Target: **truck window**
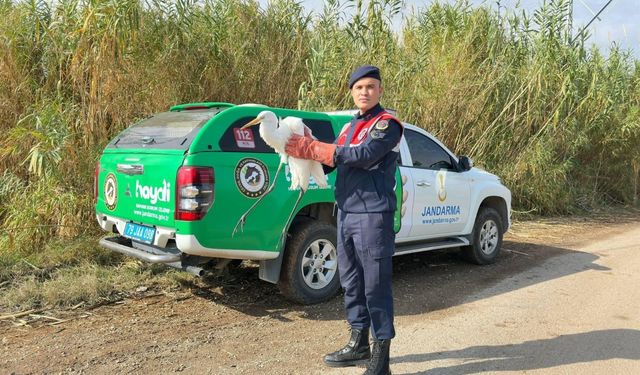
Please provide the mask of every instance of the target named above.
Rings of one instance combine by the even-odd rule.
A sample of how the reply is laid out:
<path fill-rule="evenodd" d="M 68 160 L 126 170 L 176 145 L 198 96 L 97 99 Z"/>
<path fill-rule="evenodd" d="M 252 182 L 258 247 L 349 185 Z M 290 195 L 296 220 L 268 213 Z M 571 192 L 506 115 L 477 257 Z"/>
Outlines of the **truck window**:
<path fill-rule="evenodd" d="M 201 127 L 220 110 L 216 108 L 211 109 L 182 111 L 180 112 L 162 112 L 142 120 L 126 129 L 107 146 L 109 148 L 143 148 L 166 149 L 188 149 L 193 139 Z"/>
<path fill-rule="evenodd" d="M 237 120 L 230 125 L 220 139 L 219 146 L 222 151 L 231 152 L 275 153 L 275 151 L 263 141 L 259 134 L 259 126 L 254 126 L 244 130 L 239 129 L 244 125 L 254 119 L 254 117 L 245 117 Z M 313 119 L 303 119 L 303 121 L 312 131 L 313 135 L 321 141 L 331 143 L 334 141 L 335 137 L 332 125 L 330 121 Z"/>
<path fill-rule="evenodd" d="M 454 170 L 450 155 L 437 144 L 426 136 L 406 128 L 405 132 L 405 136 L 410 152 L 414 167 L 437 170 L 444 169 Z"/>

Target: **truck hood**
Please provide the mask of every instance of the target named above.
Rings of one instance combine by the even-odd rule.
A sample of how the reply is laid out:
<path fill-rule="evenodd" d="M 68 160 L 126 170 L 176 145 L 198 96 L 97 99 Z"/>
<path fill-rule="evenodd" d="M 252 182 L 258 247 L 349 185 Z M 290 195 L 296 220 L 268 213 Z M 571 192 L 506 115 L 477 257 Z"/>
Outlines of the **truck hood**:
<path fill-rule="evenodd" d="M 477 167 L 474 167 L 468 172 L 472 174 L 474 178 L 478 179 L 487 180 L 500 181 L 500 178 L 494 174 L 493 174 L 482 169 Z"/>

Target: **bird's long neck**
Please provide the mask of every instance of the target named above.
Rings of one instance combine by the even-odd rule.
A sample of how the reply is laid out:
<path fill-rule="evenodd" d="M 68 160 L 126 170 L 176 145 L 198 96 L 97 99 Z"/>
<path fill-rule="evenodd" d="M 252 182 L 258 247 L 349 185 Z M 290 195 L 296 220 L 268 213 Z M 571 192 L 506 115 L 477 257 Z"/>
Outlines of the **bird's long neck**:
<path fill-rule="evenodd" d="M 263 122 L 260 126 L 259 131 L 261 138 L 270 146 L 279 151 L 282 146 L 282 140 L 277 139 L 277 133 L 276 131 L 278 127 L 277 122 Z"/>

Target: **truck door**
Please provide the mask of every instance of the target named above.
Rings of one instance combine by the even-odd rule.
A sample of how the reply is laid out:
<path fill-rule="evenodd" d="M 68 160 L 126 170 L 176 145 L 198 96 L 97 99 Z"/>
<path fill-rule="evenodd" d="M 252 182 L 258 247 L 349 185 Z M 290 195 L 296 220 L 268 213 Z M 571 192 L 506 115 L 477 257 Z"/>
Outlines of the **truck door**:
<path fill-rule="evenodd" d="M 409 233 L 409 237 L 427 238 L 461 234 L 469 215 L 470 184 L 466 174 L 458 172 L 454 165 L 455 161 L 448 152 L 428 136 L 410 129 L 406 129 L 405 136 L 409 150 L 412 165 L 406 168 L 411 177 L 407 184 L 411 183 L 413 192 L 413 208 L 405 215 L 411 215 L 411 229 Z"/>

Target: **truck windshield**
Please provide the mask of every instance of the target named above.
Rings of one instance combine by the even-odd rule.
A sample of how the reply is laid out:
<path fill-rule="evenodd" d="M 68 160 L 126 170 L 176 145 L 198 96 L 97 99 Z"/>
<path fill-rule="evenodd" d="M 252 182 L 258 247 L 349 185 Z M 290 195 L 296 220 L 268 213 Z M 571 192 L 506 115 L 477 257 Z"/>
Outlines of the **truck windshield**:
<path fill-rule="evenodd" d="M 203 109 L 175 112 L 164 112 L 156 114 L 137 123 L 124 130 L 121 134 L 110 143 L 108 147 L 119 148 L 137 148 L 182 149 L 187 149 L 196 134 L 203 125 L 216 114 L 221 110 L 219 108 Z"/>

